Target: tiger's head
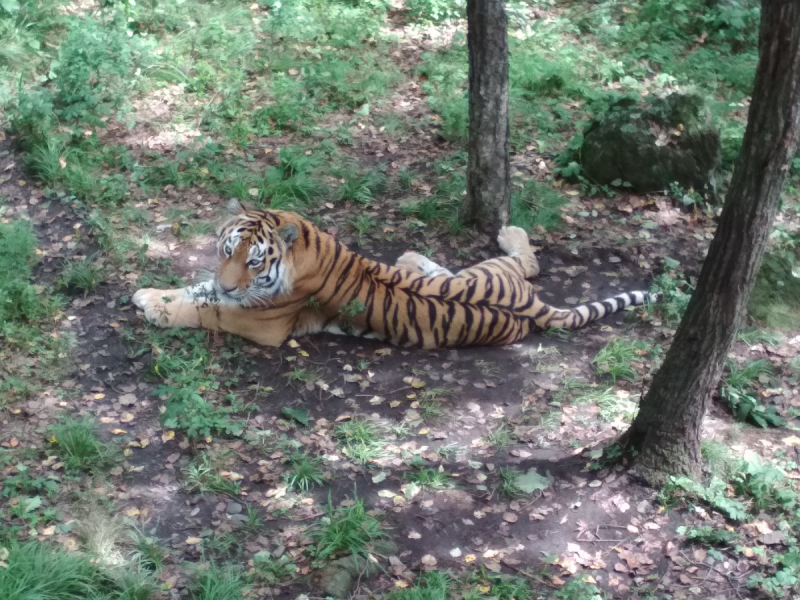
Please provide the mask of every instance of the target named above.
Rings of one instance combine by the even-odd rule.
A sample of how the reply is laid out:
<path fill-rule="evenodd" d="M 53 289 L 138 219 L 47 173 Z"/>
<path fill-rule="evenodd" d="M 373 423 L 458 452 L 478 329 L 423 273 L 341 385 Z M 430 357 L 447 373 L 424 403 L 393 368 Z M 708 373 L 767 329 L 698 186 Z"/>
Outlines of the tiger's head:
<path fill-rule="evenodd" d="M 214 280 L 216 290 L 221 300 L 237 302 L 247 307 L 262 304 L 277 296 L 290 293 L 292 288 L 292 269 L 288 257 L 289 251 L 299 234 L 298 227 L 295 223 L 281 223 L 276 216 L 268 212 L 246 209 L 235 199 L 226 208 L 234 215 L 218 231 L 217 253 L 219 261 Z"/>

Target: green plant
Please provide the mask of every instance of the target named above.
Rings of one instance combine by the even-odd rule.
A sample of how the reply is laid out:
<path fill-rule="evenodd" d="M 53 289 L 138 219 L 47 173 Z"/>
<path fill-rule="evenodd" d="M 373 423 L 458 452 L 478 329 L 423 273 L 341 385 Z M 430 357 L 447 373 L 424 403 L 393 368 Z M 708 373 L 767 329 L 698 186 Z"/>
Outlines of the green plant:
<path fill-rule="evenodd" d="M 190 464 L 184 470 L 184 484 L 188 492 L 204 493 L 209 492 L 224 494 L 235 497 L 239 495 L 240 489 L 240 483 L 237 481 L 233 481 L 224 477 L 213 464 L 210 456 L 206 453 L 202 453 Z"/>
<path fill-rule="evenodd" d="M 347 331 L 353 327 L 353 322 L 355 318 L 366 311 L 366 306 L 361 301 L 356 298 L 353 298 L 339 310 L 339 324 L 343 330 Z"/>
<path fill-rule="evenodd" d="M 334 432 L 335 437 L 339 443 L 344 454 L 354 461 L 360 464 L 365 464 L 382 456 L 385 443 L 380 429 L 376 423 L 362 419 L 356 419 L 341 423 Z"/>
<path fill-rule="evenodd" d="M 798 503 L 797 487 L 792 480 L 788 479 L 784 471 L 772 464 L 763 462 L 758 456 L 749 452 L 745 457 L 740 460 L 735 467 L 735 472 L 731 479 L 734 488 L 737 494 L 751 498 L 754 506 L 758 510 L 780 511 L 792 514 Z"/>
<path fill-rule="evenodd" d="M 68 120 L 77 119 L 97 121 L 98 116 L 109 113 L 111 108 L 119 106 L 131 77 L 134 61 L 133 51 L 136 39 L 128 37 L 124 28 L 105 25 L 92 18 L 74 21 L 67 36 L 60 46 L 58 60 L 53 70 L 57 89 L 57 114 Z"/>
<path fill-rule="evenodd" d="M 619 338 L 612 341 L 599 351 L 592 362 L 595 371 L 599 376 L 609 375 L 614 383 L 618 378 L 632 381 L 636 379 L 637 373 L 632 365 L 633 361 L 642 359 L 650 355 L 649 345 L 641 340 L 628 340 Z"/>
<path fill-rule="evenodd" d="M 189 587 L 189 596 L 191 600 L 232 600 L 242 598 L 247 587 L 240 569 L 232 565 L 220 566 L 212 562 L 199 565 L 193 573 Z"/>
<path fill-rule="evenodd" d="M 343 168 L 334 171 L 334 175 L 341 180 L 341 184 L 335 195 L 338 201 L 351 201 L 368 206 L 372 204 L 375 195 L 380 193 L 384 189 L 386 182 L 386 177 L 382 171 L 376 168 L 371 169 L 362 174 L 354 165 L 349 164 Z"/>
<path fill-rule="evenodd" d="M 656 277 L 650 292 L 662 294 L 662 300 L 657 306 L 665 322 L 675 326 L 679 323 L 689 303 L 693 287 L 684 282 L 680 281 L 678 274 L 675 270 L 678 266 L 678 262 L 671 259 L 665 258 L 669 270 Z"/>
<path fill-rule="evenodd" d="M 28 324 L 41 323 L 55 312 L 59 304 L 58 299 L 47 296 L 29 282 L 36 244 L 36 239 L 29 223 L 21 221 L 15 221 L 9 224 L 0 223 L 0 332 L 10 322 L 22 322 Z"/>
<path fill-rule="evenodd" d="M 234 556 L 240 553 L 242 548 L 242 544 L 239 538 L 231 532 L 215 532 L 213 536 L 204 540 L 204 549 L 211 554 L 218 557 L 223 557 Z"/>
<path fill-rule="evenodd" d="M 16 466 L 17 474 L 6 476 L 3 483 L 2 497 L 8 497 L 14 495 L 36 495 L 44 493 L 51 499 L 55 497 L 59 490 L 59 485 L 58 481 L 40 476 L 34 477 L 29 466 L 21 463 Z"/>
<path fill-rule="evenodd" d="M 519 188 L 515 188 L 511 198 L 511 207 L 510 220 L 511 224 L 521 227 L 527 231 L 532 232 L 539 228 L 550 231 L 561 226 L 563 222 L 561 215 L 561 209 L 565 203 L 564 198 L 552 189 L 534 180 L 529 180 Z"/>
<path fill-rule="evenodd" d="M 737 340 L 750 346 L 760 343 L 771 346 L 778 346 L 784 337 L 780 333 L 753 327 L 744 329 L 737 332 Z"/>
<path fill-rule="evenodd" d="M 432 22 L 436 23 L 450 19 L 461 18 L 465 18 L 465 9 L 466 5 L 465 0 L 410 0 L 406 6 L 411 16 L 414 20 Z"/>
<path fill-rule="evenodd" d="M 483 437 L 487 444 L 488 445 L 497 449 L 501 449 L 510 446 L 514 441 L 512 429 L 508 424 L 501 424 L 486 432 Z"/>
<path fill-rule="evenodd" d="M 68 261 L 63 268 L 59 282 L 62 287 L 82 292 L 85 296 L 88 292 L 93 291 L 105 281 L 105 272 L 103 268 L 98 266 L 96 261 L 93 257 Z"/>
<path fill-rule="evenodd" d="M 701 454 L 706 461 L 712 474 L 724 480 L 729 480 L 735 470 L 735 466 L 736 462 L 732 456 L 730 448 L 727 444 L 711 440 L 704 440 L 701 445 Z"/>
<path fill-rule="evenodd" d="M 705 486 L 698 483 L 687 477 L 671 477 L 659 494 L 660 501 L 667 506 L 672 505 L 682 499 L 697 499 L 705 502 L 730 519 L 736 521 L 743 521 L 747 519 L 748 513 L 747 508 L 744 503 L 729 497 L 727 493 L 727 486 L 725 481 L 716 477 L 712 477 Z"/>
<path fill-rule="evenodd" d="M 518 484 L 518 480 L 524 473 L 518 469 L 513 467 L 500 467 L 497 472 L 497 483 L 495 488 L 500 497 L 512 499 L 526 495 Z"/>
<path fill-rule="evenodd" d="M 406 589 L 393 591 L 388 594 L 387 600 L 441 600 L 449 597 L 453 582 L 450 576 L 447 572 L 439 571 L 432 571 L 420 574 L 418 579 L 413 586 Z"/>
<path fill-rule="evenodd" d="M 312 487 L 324 485 L 326 480 L 322 466 L 321 461 L 317 458 L 305 452 L 296 452 L 290 456 L 288 460 L 290 471 L 284 475 L 288 487 L 301 493 L 307 493 Z"/>
<path fill-rule="evenodd" d="M 320 376 L 317 372 L 300 367 L 296 367 L 291 371 L 283 375 L 291 382 L 308 383 L 312 383 L 315 381 L 319 380 Z"/>
<path fill-rule="evenodd" d="M 596 585 L 582 576 L 572 579 L 565 585 L 555 592 L 555 597 L 561 600 L 603 600 L 603 593 Z"/>
<path fill-rule="evenodd" d="M 282 585 L 293 579 L 297 570 L 297 566 L 286 553 L 276 559 L 270 552 L 264 550 L 253 555 L 253 568 L 247 573 L 254 581 L 271 585 Z"/>
<path fill-rule="evenodd" d="M 21 545 L 13 542 L 7 549 L 9 554 L 3 557 L 3 568 L 0 568 L 0 596 L 5 600 L 32 600 L 42 598 L 49 598 L 62 600 L 83 600 L 88 593 L 97 589 L 102 580 L 99 568 L 91 563 L 88 558 L 80 554 L 70 554 L 50 548 L 36 541 L 32 541 Z"/>
<path fill-rule="evenodd" d="M 116 600 L 151 600 L 156 594 L 157 584 L 150 574 L 141 570 L 136 562 L 128 562 L 119 566 L 105 565 L 81 552 L 67 553 L 33 540 L 22 545 L 14 541 L 0 551 L 0 596 L 5 600 L 38 600 L 42 599 L 79 600 L 86 598 L 112 598 Z"/>
<path fill-rule="evenodd" d="M 376 222 L 371 216 L 362 214 L 355 219 L 350 220 L 349 224 L 353 227 L 357 234 L 359 245 L 363 245 L 365 236 L 376 226 Z"/>
<path fill-rule="evenodd" d="M 159 332 L 158 338 L 182 340 L 182 347 L 162 352 L 163 339 L 156 339 L 151 346 L 158 352 L 153 358 L 152 372 L 163 380 L 154 392 L 165 402 L 165 409 L 161 416 L 161 422 L 167 428 L 185 430 L 190 439 L 205 438 L 218 433 L 238 436 L 243 432 L 242 420 L 232 418 L 245 410 L 233 393 L 221 394 L 219 381 L 210 373 L 210 355 L 205 345 L 204 336 L 175 330 L 168 332 Z M 226 405 L 220 405 L 219 396 L 223 396 Z"/>
<path fill-rule="evenodd" d="M 681 526 L 677 528 L 677 533 L 685 536 L 687 540 L 703 544 L 709 546 L 726 546 L 736 541 L 739 537 L 736 533 L 725 529 L 704 525 L 706 526 L 694 527 Z"/>
<path fill-rule="evenodd" d="M 329 494 L 327 515 L 314 525 L 308 533 L 314 544 L 312 553 L 316 561 L 324 562 L 343 555 L 352 555 L 358 559 L 369 560 L 368 555 L 374 543 L 386 537 L 386 533 L 380 522 L 373 516 L 367 513 L 362 500 L 356 495 L 349 505 L 334 508 Z"/>
<path fill-rule="evenodd" d="M 103 442 L 98 438 L 94 421 L 88 418 L 76 419 L 66 415 L 50 428 L 49 433 L 50 442 L 55 446 L 55 451 L 68 470 L 95 473 L 112 462 L 114 453 L 112 446 Z"/>
<path fill-rule="evenodd" d="M 398 183 L 401 189 L 407 191 L 411 189 L 414 183 L 414 175 L 407 167 L 403 167 L 398 173 Z"/>
<path fill-rule="evenodd" d="M 421 488 L 431 490 L 441 490 L 453 487 L 454 483 L 450 474 L 441 467 L 437 469 L 431 468 L 421 468 L 417 470 L 404 473 L 403 477 L 405 481 L 415 484 Z"/>
<path fill-rule="evenodd" d="M 167 556 L 167 552 L 161 542 L 156 538 L 148 536 L 138 529 L 133 529 L 130 533 L 131 542 L 135 548 L 132 557 L 142 568 L 155 572 L 159 572 L 163 568 Z"/>
<path fill-rule="evenodd" d="M 737 420 L 744 422 L 751 422 L 759 427 L 780 426 L 785 423 L 785 419 L 778 414 L 774 406 L 766 407 L 759 402 L 757 393 L 753 391 L 754 380 L 769 377 L 772 373 L 771 363 L 764 359 L 751 362 L 742 368 L 732 362 L 728 364 L 728 375 L 724 378 L 720 388 L 720 396 L 730 407 Z"/>

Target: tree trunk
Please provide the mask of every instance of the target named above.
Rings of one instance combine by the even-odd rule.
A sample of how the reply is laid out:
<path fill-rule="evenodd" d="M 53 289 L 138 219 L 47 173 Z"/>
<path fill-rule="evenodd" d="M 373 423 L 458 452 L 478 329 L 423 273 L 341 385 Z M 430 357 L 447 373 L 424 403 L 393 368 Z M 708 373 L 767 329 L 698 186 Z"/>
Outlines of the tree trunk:
<path fill-rule="evenodd" d="M 759 59 L 746 132 L 717 230 L 712 242 L 694 293 L 661 368 L 657 373 L 632 425 L 619 441 L 640 452 L 634 460 L 638 472 L 653 485 L 661 485 L 670 474 L 696 476 L 701 472 L 700 440 L 702 421 L 710 398 L 717 384 L 756 278 L 791 160 L 795 151 L 800 124 L 800 3 L 793 0 L 763 0 L 759 44 Z"/>
<path fill-rule="evenodd" d="M 508 222 L 510 205 L 510 173 L 508 144 L 509 132 L 508 109 L 508 55 L 507 20 L 502 0 L 467 0 L 469 67 L 469 126 L 467 192 L 462 208 L 463 221 L 469 225 L 476 225 L 483 231 L 493 236 Z"/>

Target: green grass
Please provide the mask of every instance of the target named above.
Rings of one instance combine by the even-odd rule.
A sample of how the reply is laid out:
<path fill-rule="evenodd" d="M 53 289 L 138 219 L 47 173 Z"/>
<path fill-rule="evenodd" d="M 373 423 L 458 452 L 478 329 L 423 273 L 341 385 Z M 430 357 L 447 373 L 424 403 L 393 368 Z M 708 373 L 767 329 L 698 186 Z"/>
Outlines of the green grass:
<path fill-rule="evenodd" d="M 368 513 L 361 498 L 356 495 L 349 505 L 334 508 L 329 496 L 327 515 L 309 529 L 308 534 L 313 543 L 312 553 L 316 561 L 325 562 L 340 556 L 352 555 L 359 559 L 369 560 L 368 555 L 374 543 L 386 537 L 386 532 L 380 522 Z"/>
<path fill-rule="evenodd" d="M 441 468 L 421 468 L 416 470 L 405 472 L 403 476 L 404 481 L 418 485 L 421 488 L 434 491 L 446 489 L 453 487 L 454 483 L 452 476 Z"/>
<path fill-rule="evenodd" d="M 770 346 L 776 346 L 780 344 L 784 337 L 779 333 L 753 327 L 740 330 L 737 333 L 736 339 L 745 344 L 752 346 L 760 343 Z"/>
<path fill-rule="evenodd" d="M 448 397 L 452 395 L 452 390 L 444 388 L 426 388 L 418 393 L 419 402 L 418 411 L 423 420 L 427 423 L 435 423 L 440 421 L 445 413 L 445 404 Z"/>
<path fill-rule="evenodd" d="M 524 496 L 525 494 L 519 487 L 517 482 L 519 477 L 523 475 L 523 472 L 516 468 L 512 467 L 500 467 L 497 472 L 497 483 L 495 489 L 498 494 L 503 498 L 511 499 Z"/>
<path fill-rule="evenodd" d="M 189 492 L 200 493 L 204 493 L 209 492 L 222 494 L 234 497 L 238 496 L 240 491 L 240 483 L 237 481 L 232 481 L 222 476 L 219 471 L 213 463 L 211 457 L 206 453 L 202 453 L 189 465 L 184 469 L 184 485 Z"/>
<path fill-rule="evenodd" d="M 97 588 L 101 579 L 99 569 L 84 556 L 57 551 L 37 542 L 29 542 L 22 545 L 12 544 L 4 561 L 8 567 L 0 568 L 0 596 L 6 600 L 37 600 L 41 598 L 50 598 L 62 600 L 83 600 L 89 591 Z"/>
<path fill-rule="evenodd" d="M 233 565 L 221 566 L 214 563 L 206 563 L 198 565 L 192 576 L 191 581 L 188 587 L 190 600 L 240 600 L 247 587 L 243 574 L 239 568 Z"/>
<path fill-rule="evenodd" d="M 599 351 L 592 362 L 593 368 L 598 375 L 610 377 L 613 382 L 622 379 L 635 382 L 638 374 L 633 365 L 633 361 L 641 361 L 650 355 L 650 345 L 641 340 L 615 339 Z"/>
<path fill-rule="evenodd" d="M 392 591 L 386 596 L 386 600 L 442 600 L 450 597 L 450 593 L 453 586 L 453 581 L 447 572 L 439 571 L 432 571 L 420 574 L 418 579 L 410 588 Z"/>
<path fill-rule="evenodd" d="M 563 222 L 561 216 L 561 209 L 565 204 L 565 199 L 551 188 L 534 180 L 529 180 L 520 188 L 515 189 L 511 198 L 511 209 L 510 218 L 511 224 L 521 227 L 530 233 L 540 228 L 547 231 L 551 231 L 561 226 Z"/>
<path fill-rule="evenodd" d="M 143 568 L 158 573 L 164 566 L 168 554 L 160 540 L 146 535 L 141 531 L 134 529 L 130 534 L 131 542 L 134 548 L 133 555 L 133 559 Z"/>
<path fill-rule="evenodd" d="M 720 397 L 728 404 L 736 419 L 742 422 L 749 422 L 763 428 L 770 426 L 780 426 L 785 424 L 785 419 L 779 415 L 774 406 L 769 405 L 765 406 L 760 402 L 758 392 L 755 386 L 756 380 L 762 383 L 768 383 L 772 380 L 773 370 L 771 363 L 765 359 L 760 359 L 749 363 L 742 367 L 732 362 L 727 363 L 728 374 L 723 378 L 720 388 Z"/>
<path fill-rule="evenodd" d="M 337 201 L 353 202 L 367 206 L 372 204 L 376 196 L 385 189 L 387 177 L 376 167 L 363 173 L 356 165 L 349 164 L 333 171 L 334 176 L 341 182 L 335 196 Z"/>
<path fill-rule="evenodd" d="M 768 253 L 765 257 L 757 277 L 748 305 L 748 312 L 754 320 L 769 327 L 789 332 L 797 331 L 800 327 L 800 278 L 795 275 L 796 259 L 791 260 L 787 257 L 772 253 Z"/>
<path fill-rule="evenodd" d="M 305 452 L 296 452 L 289 457 L 288 461 L 289 471 L 283 475 L 289 488 L 304 494 L 314 487 L 323 485 L 327 481 L 325 477 L 321 460 Z"/>
<path fill-rule="evenodd" d="M 96 473 L 108 466 L 114 461 L 115 449 L 112 445 L 101 441 L 98 436 L 94 421 L 88 418 L 76 419 L 66 415 L 49 429 L 49 438 L 60 460 L 64 462 L 65 468 L 71 471 L 80 471 L 90 473 Z"/>
<path fill-rule="evenodd" d="M 285 584 L 296 576 L 297 567 L 287 553 L 276 559 L 269 551 L 261 551 L 253 555 L 253 568 L 249 575 L 252 580 L 258 583 L 273 585 L 280 585 Z"/>
<path fill-rule="evenodd" d="M 499 450 L 507 447 L 513 444 L 514 441 L 512 428 L 506 424 L 501 424 L 486 432 L 483 437 L 486 442 L 489 446 Z"/>
<path fill-rule="evenodd" d="M 361 419 L 344 422 L 337 426 L 334 434 L 341 450 L 350 459 L 359 464 L 366 464 L 381 457 L 384 453 L 385 435 L 381 428 L 373 422 Z"/>
<path fill-rule="evenodd" d="M 662 300 L 657 304 L 657 309 L 666 323 L 674 327 L 678 325 L 684 314 L 691 298 L 692 287 L 682 279 L 678 272 L 669 268 L 656 278 L 650 292 L 662 294 Z M 668 262 L 673 260 L 668 258 Z M 676 266 L 677 262 L 673 261 Z"/>
<path fill-rule="evenodd" d="M 8 224 L 0 223 L 0 333 L 9 322 L 32 325 L 41 324 L 54 313 L 59 305 L 58 300 L 42 293 L 30 281 L 37 242 L 30 224 L 24 221 L 14 221 Z"/>
<path fill-rule="evenodd" d="M 104 269 L 98 266 L 96 261 L 92 258 L 84 258 L 67 261 L 63 268 L 60 276 L 59 283 L 61 287 L 79 292 L 85 295 L 97 289 L 100 285 L 104 283 L 106 274 Z"/>
<path fill-rule="evenodd" d="M 0 597 L 4 600 L 81 600 L 87 598 L 113 598 L 117 600 L 149 600 L 155 597 L 157 584 L 148 573 L 141 572 L 134 563 L 123 567 L 105 568 L 82 553 L 66 553 L 58 549 L 52 549 L 44 544 L 34 541 L 23 544 L 13 542 L 6 548 L 0 568 Z"/>
<path fill-rule="evenodd" d="M 166 428 L 184 430 L 190 439 L 199 439 L 221 434 L 240 436 L 244 428 L 242 420 L 236 416 L 246 411 L 233 393 L 224 391 L 220 383 L 210 371 L 211 357 L 203 332 L 194 332 L 178 330 L 157 330 L 153 329 L 146 345 L 139 349 L 137 355 L 152 350 L 151 374 L 162 380 L 155 392 L 165 403 L 166 409 L 161 416 L 161 422 Z"/>

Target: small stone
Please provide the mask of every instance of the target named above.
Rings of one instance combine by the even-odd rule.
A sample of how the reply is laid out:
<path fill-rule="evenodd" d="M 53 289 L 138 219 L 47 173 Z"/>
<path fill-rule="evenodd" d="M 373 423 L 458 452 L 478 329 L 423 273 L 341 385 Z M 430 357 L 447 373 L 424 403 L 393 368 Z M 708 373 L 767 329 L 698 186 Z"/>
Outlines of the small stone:
<path fill-rule="evenodd" d="M 435 566 L 437 563 L 437 559 L 433 556 L 429 554 L 427 554 L 422 557 L 420 561 L 423 565 L 431 567 Z"/>
<path fill-rule="evenodd" d="M 231 524 L 234 528 L 238 528 L 246 524 L 249 520 L 247 515 L 241 514 L 235 514 L 231 515 L 229 520 Z"/>
<path fill-rule="evenodd" d="M 232 501 L 228 501 L 226 508 L 226 512 L 231 515 L 236 515 L 242 513 L 243 509 L 242 505 Z"/>

